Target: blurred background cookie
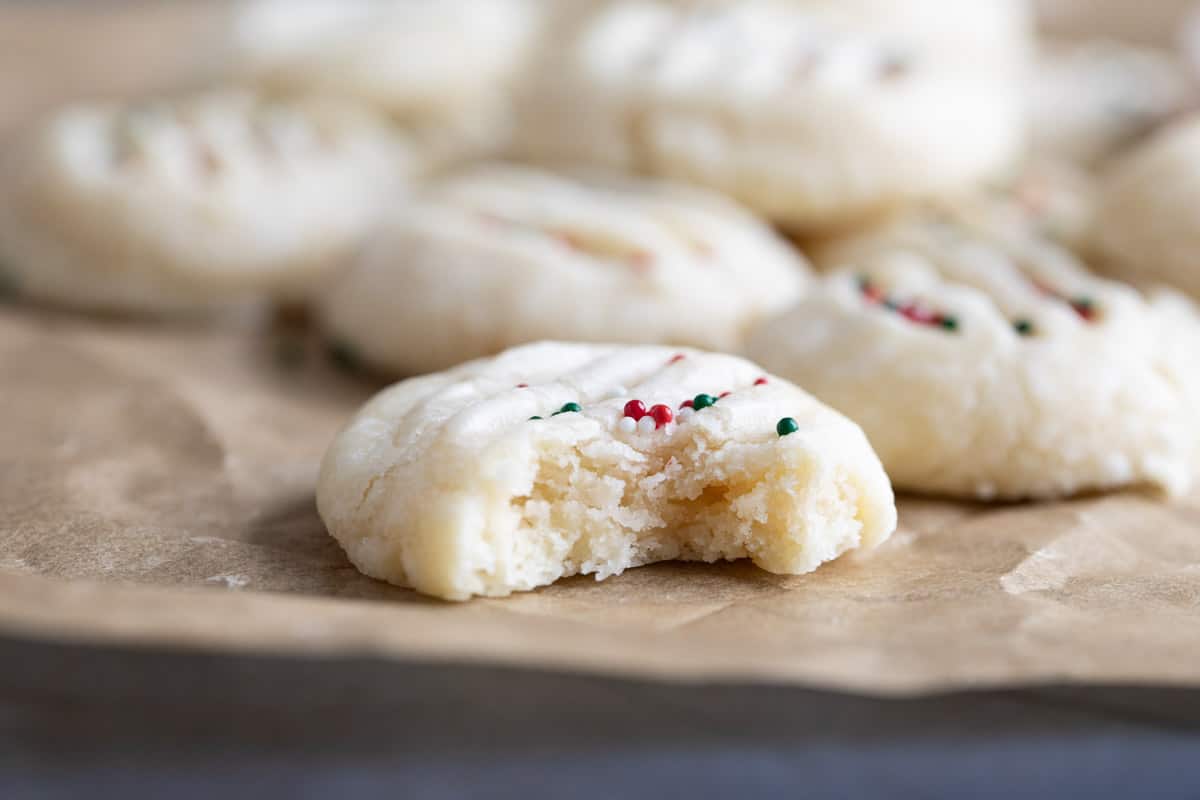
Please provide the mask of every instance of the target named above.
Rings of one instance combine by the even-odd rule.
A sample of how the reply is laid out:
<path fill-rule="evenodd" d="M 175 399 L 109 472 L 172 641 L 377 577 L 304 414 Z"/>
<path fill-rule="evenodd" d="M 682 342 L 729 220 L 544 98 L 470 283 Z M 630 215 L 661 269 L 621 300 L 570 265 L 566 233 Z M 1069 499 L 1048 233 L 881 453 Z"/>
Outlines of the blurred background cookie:
<path fill-rule="evenodd" d="M 604 4 L 550 44 L 521 96 L 516 148 L 524 157 L 551 163 L 582 162 L 696 183 L 728 194 L 781 226 L 808 232 L 828 230 L 916 199 L 952 193 L 1010 170 L 1024 149 L 1023 80 L 1012 71 L 990 64 L 949 66 L 927 36 L 879 31 L 797 3 L 754 2 L 695 6 L 638 0 Z"/>
<path fill-rule="evenodd" d="M 1093 164 L 1135 142 L 1160 125 L 1197 104 L 1196 84 L 1179 57 L 1171 51 L 1110 40 L 1058 41 L 1043 43 L 1030 82 L 1032 145 L 1037 155 Z"/>
<path fill-rule="evenodd" d="M 333 338 L 354 348 L 366 362 L 391 373 L 405 374 L 440 369 L 518 344 L 543 339 L 602 342 L 683 344 L 725 350 L 737 348 L 745 329 L 764 315 L 784 309 L 799 297 L 808 279 L 804 260 L 762 223 L 724 198 L 696 189 L 600 173 L 561 174 L 497 164 L 479 166 L 431 183 L 424 192 L 390 214 L 384 231 L 356 266 L 340 278 L 321 302 L 321 318 Z"/>
<path fill-rule="evenodd" d="M 1166 283 L 1200 297 L 1200 117 L 1193 116 L 1166 130 L 1112 166 L 1103 183 L 1095 219 L 1093 242 L 1100 266 L 1113 275 L 1143 284 Z"/>
<path fill-rule="evenodd" d="M 257 297 L 297 299 L 346 262 L 418 161 L 410 146 L 389 126 L 360 109 L 337 102 L 276 103 L 246 92 L 224 91 L 126 106 L 82 105 L 64 109 L 4 151 L 0 171 L 0 260 L 21 294 L 47 303 L 103 311 L 153 313 L 200 310 Z"/>
<path fill-rule="evenodd" d="M 1132 486 L 1150 486 L 1176 497 L 1191 489 L 1200 470 L 1199 381 L 1193 364 L 1200 347 L 1200 315 L 1177 294 L 1141 295 L 1128 286 L 1094 278 L 1074 256 L 1048 241 L 944 217 L 902 220 L 843 242 L 825 256 L 837 269 L 790 313 L 765 323 L 752 335 L 746 354 L 769 369 L 801 385 L 863 426 L 897 488 L 925 493 L 991 499 L 1043 499 Z"/>
<path fill-rule="evenodd" d="M 543 8 L 536 0 L 248 0 L 234 7 L 231 29 L 234 77 L 244 77 L 271 91 L 293 94 L 317 92 L 356 99 L 374 106 L 413 129 L 424 130 L 446 158 L 496 150 L 506 143 L 510 122 L 508 95 L 533 46 Z"/>

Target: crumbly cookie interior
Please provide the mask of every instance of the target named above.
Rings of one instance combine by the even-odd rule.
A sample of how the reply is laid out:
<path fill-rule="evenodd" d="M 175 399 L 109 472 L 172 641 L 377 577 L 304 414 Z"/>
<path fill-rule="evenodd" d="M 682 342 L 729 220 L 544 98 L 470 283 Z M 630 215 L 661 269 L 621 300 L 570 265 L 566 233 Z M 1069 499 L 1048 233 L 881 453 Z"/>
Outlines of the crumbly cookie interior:
<path fill-rule="evenodd" d="M 632 567 L 665 560 L 714 561 L 749 558 L 766 570 L 783 573 L 803 573 L 859 544 L 864 523 L 860 501 L 862 493 L 849 474 L 818 462 L 802 449 L 785 447 L 780 440 L 712 444 L 679 430 L 672 440 L 646 451 L 619 440 L 592 440 L 567 446 L 560 443 L 539 450 L 528 491 L 511 498 L 511 549 L 506 566 L 516 574 L 478 573 L 487 585 L 534 587 L 574 574 L 594 574 L 598 580 Z"/>

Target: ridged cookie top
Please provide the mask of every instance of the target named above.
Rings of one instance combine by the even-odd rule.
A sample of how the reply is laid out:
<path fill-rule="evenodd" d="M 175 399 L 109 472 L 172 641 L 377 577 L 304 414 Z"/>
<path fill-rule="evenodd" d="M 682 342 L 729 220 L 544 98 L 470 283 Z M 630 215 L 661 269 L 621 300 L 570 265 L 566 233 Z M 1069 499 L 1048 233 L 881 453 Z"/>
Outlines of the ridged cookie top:
<path fill-rule="evenodd" d="M 937 330 L 948 336 L 1009 342 L 1016 340 L 1052 340 L 1072 334 L 1098 335 L 1149 319 L 1153 309 L 1168 301 L 1163 298 L 1144 298 L 1130 287 L 1095 277 L 1067 250 L 1029 230 L 1007 225 L 1008 220 L 976 214 L 930 212 L 901 220 L 876 231 L 829 246 L 818 256 L 821 263 L 841 272 L 829 281 L 830 294 L 846 307 L 902 328 Z M 1138 336 L 1142 327 L 1124 328 L 1123 335 Z"/>
<path fill-rule="evenodd" d="M 681 98 L 691 95 L 700 102 L 714 94 L 735 95 L 750 103 L 800 87 L 876 86 L 904 79 L 919 55 L 898 38 L 869 34 L 837 23 L 828 17 L 789 5 L 755 2 L 691 8 L 665 3 L 631 1 L 615 3 L 592 20 L 579 44 L 578 65 L 602 82 L 639 86 L 648 90 Z"/>
<path fill-rule="evenodd" d="M 734 296 L 757 297 L 769 305 L 779 305 L 772 299 L 795 297 L 808 278 L 804 260 L 755 217 L 720 195 L 657 181 L 629 178 L 599 171 L 550 172 L 494 163 L 474 168 L 434 184 L 423 198 L 435 213 L 461 218 L 463 236 L 504 241 L 510 247 L 558 261 L 560 268 L 606 269 L 612 278 L 660 285 L 665 292 L 686 293 L 718 287 Z"/>
<path fill-rule="evenodd" d="M 256 274 L 287 273 L 343 245 L 375 218 L 383 195 L 395 188 L 412 167 L 412 151 L 377 118 L 337 102 L 273 103 L 247 92 L 227 91 L 129 107 L 79 106 L 61 112 L 9 153 L 5 163 L 10 179 L 1 189 L 15 225 L 32 224 L 30 235 L 40 234 L 77 250 L 94 268 L 115 271 L 142 268 L 212 281 L 251 282 Z"/>
<path fill-rule="evenodd" d="M 456 488 L 470 494 L 489 491 L 488 486 L 520 483 L 522 454 L 539 442 L 618 442 L 629 458 L 645 458 L 651 452 L 669 452 L 686 441 L 717 451 L 730 443 L 764 443 L 786 438 L 787 444 L 860 469 L 882 498 L 891 496 L 878 462 L 858 427 L 785 380 L 765 374 L 759 366 L 738 357 L 671 348 L 540 343 L 512 349 L 495 358 L 482 359 L 442 373 L 404 381 L 379 394 L 360 411 L 332 445 L 323 462 L 318 500 L 324 519 L 333 528 L 366 531 L 380 526 L 389 514 L 412 514 L 406 504 L 396 505 L 398 497 L 416 498 L 431 487 Z M 647 412 L 640 426 L 628 408 L 634 400 L 643 403 Z M 874 530 L 870 536 L 884 536 L 891 528 Z M 668 419 L 656 405 L 671 411 Z"/>
<path fill-rule="evenodd" d="M 555 426 L 567 430 L 579 424 L 600 424 L 617 432 L 627 402 L 640 399 L 646 406 L 665 405 L 670 409 L 677 429 L 680 413 L 704 393 L 723 411 L 734 408 L 748 420 L 761 412 L 761 424 L 738 432 L 759 440 L 776 436 L 774 410 L 785 411 L 808 427 L 829 421 L 837 416 L 788 382 L 766 376 L 758 366 L 738 357 L 663 347 L 629 347 L 552 343 L 539 343 L 513 349 L 494 358 L 478 360 L 449 371 L 401 383 L 375 398 L 359 416 L 395 419 L 395 433 L 390 442 L 401 451 L 417 455 L 436 443 L 464 451 L 478 451 L 513 431 Z M 677 430 L 664 425 L 655 428 L 659 441 Z M 657 440 L 652 436 L 638 441 L 652 447 Z M 647 434 L 644 429 L 629 435 Z"/>

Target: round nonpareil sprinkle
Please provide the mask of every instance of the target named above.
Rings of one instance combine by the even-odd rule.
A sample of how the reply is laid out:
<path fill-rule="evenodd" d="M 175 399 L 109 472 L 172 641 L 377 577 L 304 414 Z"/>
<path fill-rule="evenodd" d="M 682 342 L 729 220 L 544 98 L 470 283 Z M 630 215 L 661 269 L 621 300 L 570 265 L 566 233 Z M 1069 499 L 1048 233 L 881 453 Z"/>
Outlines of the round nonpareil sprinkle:
<path fill-rule="evenodd" d="M 638 426 L 638 421 L 633 418 L 628 416 L 623 416 L 618 422 L 618 427 L 620 431 L 627 434 L 635 432 Z"/>
<path fill-rule="evenodd" d="M 648 413 L 649 417 L 653 419 L 657 427 L 662 427 L 667 425 L 673 421 L 674 417 L 673 411 L 667 406 L 663 404 L 656 404 L 650 408 Z"/>
<path fill-rule="evenodd" d="M 713 405 L 717 402 L 717 398 L 711 395 L 702 393 L 695 396 L 692 402 L 692 406 L 697 412 Z"/>
<path fill-rule="evenodd" d="M 639 433 L 651 433 L 658 429 L 654 419 L 647 415 L 638 420 L 637 425 L 637 429 Z"/>
<path fill-rule="evenodd" d="M 785 437 L 799 431 L 799 426 L 796 420 L 790 417 L 780 419 L 776 426 L 777 434 L 781 437 Z"/>
<path fill-rule="evenodd" d="M 624 416 L 629 417 L 637 421 L 644 417 L 648 412 L 645 403 L 637 399 L 633 399 L 626 403 L 623 410 Z"/>

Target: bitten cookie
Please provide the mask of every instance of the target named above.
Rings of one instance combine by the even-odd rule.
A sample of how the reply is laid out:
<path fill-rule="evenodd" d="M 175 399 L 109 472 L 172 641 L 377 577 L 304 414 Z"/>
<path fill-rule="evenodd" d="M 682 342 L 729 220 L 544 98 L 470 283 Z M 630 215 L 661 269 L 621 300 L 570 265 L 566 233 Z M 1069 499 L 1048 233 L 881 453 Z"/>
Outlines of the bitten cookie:
<path fill-rule="evenodd" d="M 324 298 L 320 314 L 330 334 L 379 369 L 401 375 L 441 369 L 521 343 L 551 338 L 579 341 L 681 344 L 720 350 L 737 348 L 747 327 L 765 315 L 784 309 L 799 297 L 809 275 L 802 259 L 770 229 L 728 201 L 708 193 L 662 183 L 593 173 L 556 174 L 513 166 L 483 165 L 429 184 L 426 191 L 395 212 L 373 246 Z"/>
<path fill-rule="evenodd" d="M 852 549 L 871 547 L 889 537 L 897 521 L 889 482 L 860 428 L 790 384 L 737 357 L 663 348 L 539 343 L 390 387 L 368 403 L 339 435 L 323 459 L 317 493 L 320 516 L 358 568 L 371 576 L 446 599 L 508 595 L 581 573 L 605 578 L 631 567 L 672 559 L 710 562 L 747 558 L 772 573 L 803 574 Z"/>
<path fill-rule="evenodd" d="M 1196 378 L 1195 353 L 1200 351 L 1200 325 L 1194 308 L 1178 295 L 1143 296 L 1126 286 L 1091 277 L 1069 253 L 1041 239 L 1011 237 L 950 218 L 902 221 L 826 252 L 824 259 L 841 267 L 793 311 L 764 325 L 751 338 L 747 353 L 776 372 L 794 380 L 863 426 L 898 489 L 988 499 L 1049 498 L 1143 484 L 1177 496 L 1192 486 L 1200 458 L 1200 386 Z"/>
<path fill-rule="evenodd" d="M 1193 117 L 1163 131 L 1150 141 L 1115 164 L 1107 175 L 1101 192 L 1092 233 L 1099 266 L 1110 274 L 1139 284 L 1167 283 L 1200 298 L 1200 129 L 1200 117 Z"/>
<path fill-rule="evenodd" d="M 540 0 L 249 0 L 236 6 L 232 26 L 234 68 L 269 90 L 287 92 L 323 92 L 366 101 L 417 129 L 428 127 L 447 157 L 476 149 L 490 150 L 503 144 L 511 121 L 507 94 L 535 44 L 541 16 Z"/>
<path fill-rule="evenodd" d="M 608 4 L 556 37 L 518 102 L 517 148 L 525 157 L 545 162 L 587 162 L 686 181 L 720 190 L 775 221 L 797 231 L 819 232 L 918 198 L 955 192 L 1009 169 L 1023 147 L 1023 79 L 1007 70 L 948 67 L 942 54 L 913 36 L 873 32 L 794 4 L 755 2 L 698 7 L 645 0 Z"/>
<path fill-rule="evenodd" d="M 412 167 L 409 147 L 374 118 L 334 103 L 283 105 L 263 102 L 251 94 L 232 92 L 201 95 L 176 102 L 131 107 L 81 106 L 62 111 L 5 153 L 0 170 L 0 259 L 21 293 L 38 300 L 85 309 L 154 313 L 203 309 L 262 294 L 295 298 L 347 260 Z"/>
<path fill-rule="evenodd" d="M 1041 156 L 1090 163 L 1098 162 L 1143 137 L 1196 102 L 1195 88 L 1181 62 L 1167 51 L 1110 41 L 1056 42 L 1044 46 L 1031 77 L 1031 121 L 1033 150 Z"/>

